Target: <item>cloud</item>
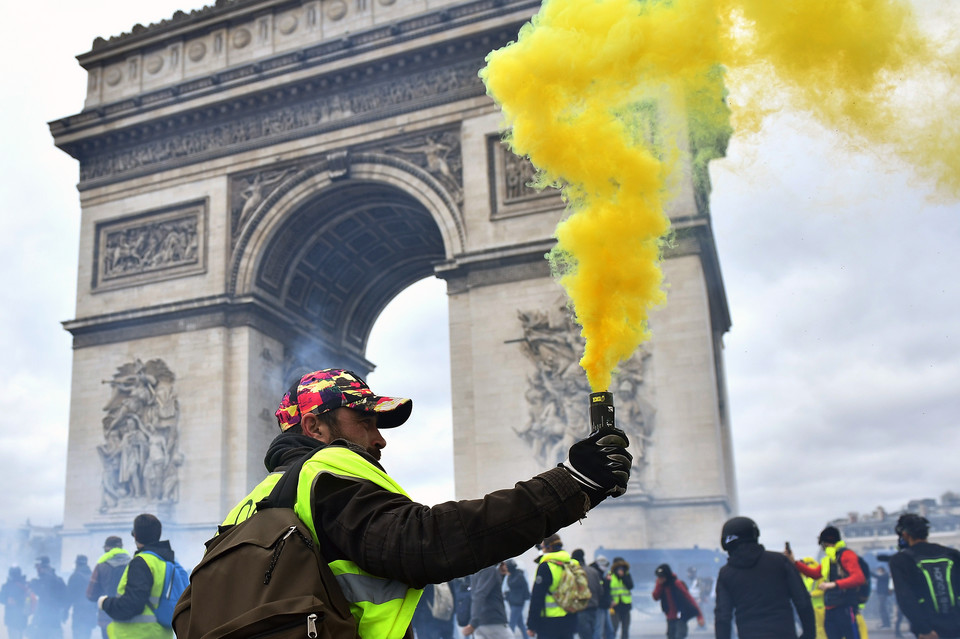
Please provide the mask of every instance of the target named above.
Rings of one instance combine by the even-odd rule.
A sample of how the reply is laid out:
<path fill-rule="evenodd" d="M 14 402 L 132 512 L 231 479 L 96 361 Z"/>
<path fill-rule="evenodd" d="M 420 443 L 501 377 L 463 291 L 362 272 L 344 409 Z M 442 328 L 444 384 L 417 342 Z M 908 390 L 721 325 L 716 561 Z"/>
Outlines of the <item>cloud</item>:
<path fill-rule="evenodd" d="M 854 152 L 829 133 L 791 116 L 777 119 L 752 148 L 733 143 L 728 159 L 714 163 L 713 219 L 734 326 L 724 341 L 741 508 L 745 514 L 757 517 L 768 543 L 787 539 L 812 551 L 816 532 L 827 520 L 880 505 L 895 511 L 912 498 L 935 497 L 957 487 L 957 474 L 938 452 L 959 442 L 953 428 L 960 406 L 955 390 L 960 364 L 960 342 L 955 319 L 960 309 L 960 283 L 954 275 L 960 267 L 960 207 L 929 202 L 929 190 L 914 182 L 900 166 L 865 149 Z"/>

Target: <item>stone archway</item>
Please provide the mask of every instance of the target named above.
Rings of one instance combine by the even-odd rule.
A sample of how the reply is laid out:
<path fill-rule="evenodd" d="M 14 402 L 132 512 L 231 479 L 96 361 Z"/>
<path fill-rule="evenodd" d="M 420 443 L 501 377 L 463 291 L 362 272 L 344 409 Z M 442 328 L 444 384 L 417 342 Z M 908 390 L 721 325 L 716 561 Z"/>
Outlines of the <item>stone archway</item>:
<path fill-rule="evenodd" d="M 338 158 L 337 171 L 331 178 L 330 161 L 311 164 L 302 169 L 287 166 L 271 170 L 278 178 L 270 185 L 262 173 L 231 177 L 238 189 L 259 180 L 267 185 L 256 207 L 248 207 L 249 197 L 241 203 L 250 210 L 237 216 L 240 229 L 235 245 L 227 290 L 239 297 L 254 295 L 270 301 L 290 316 L 293 324 L 305 328 L 296 348 L 298 359 L 306 359 L 311 352 L 363 360 L 370 329 L 380 312 L 392 298 L 413 282 L 433 274 L 434 268 L 460 247 L 462 229 L 457 227 L 453 200 L 443 186 L 415 165 L 374 153 Z"/>
<path fill-rule="evenodd" d="M 222 514 L 263 474 L 262 449 L 277 430 L 272 413 L 292 367 L 319 359 L 367 373 L 366 342 L 376 317 L 392 297 L 416 280 L 433 273 L 448 285 L 457 497 L 471 498 L 543 470 L 580 426 L 575 395 L 586 391 L 575 365 L 576 332 L 562 316 L 563 299 L 543 257 L 564 207 L 558 195 L 528 189 L 532 167 L 499 145 L 499 114 L 476 76 L 488 51 L 507 43 L 538 6 L 525 0 L 345 3 L 340 0 L 226 2 L 96 43 L 78 58 L 89 77 L 83 112 L 50 123 L 56 144 L 79 160 L 82 211 L 77 316 L 64 324 L 75 338 L 64 534 L 66 555 L 98 544 L 144 509 L 158 512 L 192 561 Z M 672 212 L 678 238 L 665 263 L 671 304 L 651 322 L 656 338 L 617 386 L 645 451 L 632 496 L 606 504 L 566 541 L 588 548 L 613 534 L 627 547 L 712 544 L 721 521 L 737 507 L 723 374 L 721 337 L 730 325 L 709 219 L 707 184 L 688 181 Z"/>

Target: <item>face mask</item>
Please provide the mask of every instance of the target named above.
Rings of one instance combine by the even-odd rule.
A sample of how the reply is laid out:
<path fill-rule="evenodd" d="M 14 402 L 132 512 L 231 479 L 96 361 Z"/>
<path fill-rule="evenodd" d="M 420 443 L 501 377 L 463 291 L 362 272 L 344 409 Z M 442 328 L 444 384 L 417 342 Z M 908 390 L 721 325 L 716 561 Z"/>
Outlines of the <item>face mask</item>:
<path fill-rule="evenodd" d="M 899 536 L 898 539 L 897 545 L 899 550 L 905 549 L 909 547 L 909 545 L 905 539 L 901 536 Z"/>

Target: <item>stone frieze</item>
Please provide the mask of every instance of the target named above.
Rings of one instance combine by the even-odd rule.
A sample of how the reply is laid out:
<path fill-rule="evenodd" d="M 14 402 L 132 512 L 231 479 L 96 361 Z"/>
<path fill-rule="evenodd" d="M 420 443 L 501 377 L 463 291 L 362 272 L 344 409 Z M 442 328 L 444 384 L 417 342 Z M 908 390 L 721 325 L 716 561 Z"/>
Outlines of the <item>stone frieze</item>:
<path fill-rule="evenodd" d="M 354 123 L 423 107 L 427 103 L 432 104 L 483 94 L 484 88 L 477 75 L 478 60 L 469 59 L 446 66 L 400 76 L 395 75 L 376 83 L 338 86 L 335 90 L 317 88 L 312 94 L 297 90 L 269 101 L 268 109 L 256 104 L 235 114 L 228 109 L 210 116 L 184 117 L 186 126 L 153 127 L 164 130 L 145 139 L 138 135 L 120 146 L 106 146 L 103 151 L 92 150 L 81 159 L 81 186 L 92 181 L 108 181 L 160 169 L 173 164 L 183 164 L 228 154 L 253 145 L 263 145 L 343 127 Z"/>

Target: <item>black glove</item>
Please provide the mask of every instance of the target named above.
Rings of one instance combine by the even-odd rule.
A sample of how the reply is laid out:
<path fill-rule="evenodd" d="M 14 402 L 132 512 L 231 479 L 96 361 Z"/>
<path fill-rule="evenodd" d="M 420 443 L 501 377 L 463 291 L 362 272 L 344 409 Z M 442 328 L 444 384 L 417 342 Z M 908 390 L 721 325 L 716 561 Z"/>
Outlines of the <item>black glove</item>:
<path fill-rule="evenodd" d="M 610 495 L 615 497 L 625 493 L 632 465 L 632 456 L 626 449 L 630 442 L 622 430 L 605 428 L 593 433 L 589 437 L 574 444 L 569 450 L 567 458 L 560 466 L 566 469 L 581 486 L 590 499 L 591 507 L 595 507 L 605 498 Z"/>

